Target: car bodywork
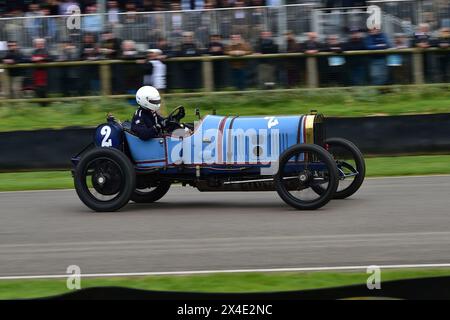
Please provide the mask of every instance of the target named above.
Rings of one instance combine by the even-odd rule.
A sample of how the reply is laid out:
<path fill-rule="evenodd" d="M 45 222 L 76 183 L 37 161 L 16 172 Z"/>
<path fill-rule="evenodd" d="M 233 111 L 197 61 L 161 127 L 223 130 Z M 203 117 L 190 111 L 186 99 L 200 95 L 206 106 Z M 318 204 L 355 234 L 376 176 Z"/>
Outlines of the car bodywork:
<path fill-rule="evenodd" d="M 345 162 L 334 160 L 327 150 L 324 116 L 315 112 L 305 115 L 277 116 L 253 116 L 249 117 L 208 115 L 193 124 L 185 124 L 175 121 L 177 129 L 146 141 L 142 140 L 133 133 L 129 122 L 122 123 L 109 116 L 107 122 L 98 126 L 96 130 L 93 145 L 99 154 L 106 148 L 116 150 L 127 157 L 133 171 L 126 174 L 133 176 L 133 188 L 140 190 L 156 187 L 162 183 L 166 193 L 171 183 L 175 182 L 195 187 L 201 191 L 263 191 L 276 190 L 284 200 L 299 208 L 317 208 L 327 201 L 308 206 L 282 195 L 292 190 L 300 191 L 312 187 L 316 194 L 322 197 L 324 187 L 327 191 L 326 197 L 331 199 L 337 188 L 338 180 L 364 175 L 364 164 L 359 151 L 351 142 L 344 142 L 344 147 L 350 150 L 355 158 L 360 158 L 358 166 L 353 166 Z M 93 166 L 89 171 L 84 169 L 84 176 L 91 175 L 95 190 L 101 193 L 105 180 L 125 180 L 119 167 L 115 174 L 104 174 L 105 168 Z M 72 158 L 75 179 L 81 179 L 83 174 L 77 174 L 79 164 L 89 147 Z M 356 187 L 342 195 L 342 198 L 354 193 L 362 182 L 361 178 Z M 119 186 L 109 186 L 107 190 L 120 190 Z M 82 186 L 85 191 L 89 189 L 86 182 Z M 124 160 L 115 159 L 120 162 Z"/>

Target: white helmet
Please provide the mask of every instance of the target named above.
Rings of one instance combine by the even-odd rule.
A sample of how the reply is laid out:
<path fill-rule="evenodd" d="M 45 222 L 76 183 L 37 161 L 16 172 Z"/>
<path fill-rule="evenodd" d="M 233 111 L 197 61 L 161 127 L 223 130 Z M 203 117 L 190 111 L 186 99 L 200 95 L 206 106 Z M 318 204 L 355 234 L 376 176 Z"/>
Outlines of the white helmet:
<path fill-rule="evenodd" d="M 157 89 L 151 86 L 143 86 L 137 91 L 136 96 L 136 101 L 139 106 L 145 109 L 156 111 L 160 108 L 161 100 L 161 99 L 160 95 Z"/>

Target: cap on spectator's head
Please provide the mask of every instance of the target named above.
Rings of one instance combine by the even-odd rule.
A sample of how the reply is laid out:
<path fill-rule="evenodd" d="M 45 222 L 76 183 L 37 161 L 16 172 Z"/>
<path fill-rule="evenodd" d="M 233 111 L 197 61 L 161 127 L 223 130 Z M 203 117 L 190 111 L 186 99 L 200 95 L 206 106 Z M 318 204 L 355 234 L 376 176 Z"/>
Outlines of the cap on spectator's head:
<path fill-rule="evenodd" d="M 148 48 L 147 53 L 154 53 L 160 55 L 162 54 L 162 51 L 159 49 L 149 49 Z"/>

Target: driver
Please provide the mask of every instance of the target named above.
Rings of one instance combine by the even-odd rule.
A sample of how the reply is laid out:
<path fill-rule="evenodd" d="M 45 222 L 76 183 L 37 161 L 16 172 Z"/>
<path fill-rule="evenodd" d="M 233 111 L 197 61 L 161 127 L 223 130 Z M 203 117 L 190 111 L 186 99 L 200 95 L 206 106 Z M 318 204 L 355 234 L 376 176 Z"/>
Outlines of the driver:
<path fill-rule="evenodd" d="M 136 92 L 136 100 L 139 107 L 135 113 L 132 120 L 131 130 L 142 140 L 148 140 L 160 136 L 165 128 L 166 119 L 156 113 L 160 109 L 161 99 L 160 95 L 157 89 L 151 86 L 143 86 Z"/>

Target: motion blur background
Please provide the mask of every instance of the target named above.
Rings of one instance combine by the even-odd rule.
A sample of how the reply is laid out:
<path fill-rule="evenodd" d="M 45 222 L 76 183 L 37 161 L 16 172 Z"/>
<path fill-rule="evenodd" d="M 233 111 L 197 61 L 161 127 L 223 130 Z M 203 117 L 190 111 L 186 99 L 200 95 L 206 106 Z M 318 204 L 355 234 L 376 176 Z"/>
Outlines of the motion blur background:
<path fill-rule="evenodd" d="M 450 167 L 450 0 L 323 1 L 319 0 L 184 0 L 178 1 L 148 0 L 74 0 L 12 1 L 0 0 L 0 244 L 0 276 L 62 274 L 70 263 L 80 264 L 84 273 L 222 269 L 352 265 L 449 262 L 448 195 Z M 357 144 L 366 158 L 367 176 L 382 178 L 366 180 L 360 193 L 350 201 L 336 202 L 319 214 L 293 214 L 272 195 L 216 193 L 207 197 L 192 191 L 171 190 L 167 199 L 153 206 L 131 204 L 123 214 L 90 215 L 75 195 L 73 188 L 70 158 L 91 142 L 95 126 L 105 121 L 108 112 L 125 121 L 135 112 L 134 92 L 143 85 L 153 85 L 163 92 L 164 113 L 182 103 L 186 108 L 186 121 L 196 121 L 196 107 L 204 114 L 254 115 L 307 114 L 314 108 L 326 116 L 327 137 L 345 137 Z M 124 286 L 158 290 L 234 292 L 281 291 L 366 283 L 366 273 L 291 273 L 132 278 L 83 279 L 83 286 Z M 47 296 L 68 291 L 65 280 L 4 280 L 0 280 L 0 299 Z M 450 274 L 450 269 L 383 272 L 383 280 Z M 381 29 L 367 30 L 367 21 L 371 19 L 371 5 L 381 9 Z M 389 176 L 442 175 L 446 176 L 385 178 Z M 85 241 L 73 252 L 67 249 L 79 241 Z"/>
<path fill-rule="evenodd" d="M 163 1 L 140 0 L 82 1 L 0 1 L 0 55 L 6 68 L 1 69 L 1 93 L 4 98 L 54 98 L 72 96 L 133 94 L 142 84 L 151 84 L 167 92 L 205 91 L 313 87 L 332 87 L 401 84 L 444 83 L 449 81 L 450 41 L 450 4 L 449 0 L 333 1 L 308 0 L 302 1 L 227 0 Z M 369 17 L 367 7 L 371 5 L 379 6 L 382 11 L 381 30 L 368 32 L 366 22 Z M 81 13 L 79 27 L 68 28 L 68 15 Z"/>

